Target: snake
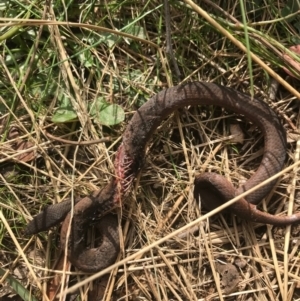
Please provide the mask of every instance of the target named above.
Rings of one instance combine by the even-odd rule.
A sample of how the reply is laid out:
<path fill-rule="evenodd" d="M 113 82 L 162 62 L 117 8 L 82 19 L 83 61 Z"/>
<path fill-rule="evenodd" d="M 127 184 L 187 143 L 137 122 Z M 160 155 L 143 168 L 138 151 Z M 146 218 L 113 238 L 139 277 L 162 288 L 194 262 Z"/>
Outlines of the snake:
<path fill-rule="evenodd" d="M 263 101 L 247 95 L 231 88 L 208 82 L 189 82 L 165 89 L 153 96 L 136 111 L 127 126 L 123 134 L 121 143 L 116 153 L 114 163 L 115 171 L 109 182 L 103 189 L 94 191 L 89 195 L 82 198 L 75 199 L 74 204 L 69 200 L 49 206 L 30 221 L 25 230 L 25 234 L 32 235 L 48 229 L 62 222 L 60 235 L 61 247 L 67 250 L 68 257 L 72 264 L 80 270 L 91 273 L 99 271 L 110 265 L 116 260 L 120 247 L 117 217 L 111 213 L 114 209 L 122 206 L 129 193 L 132 183 L 144 165 L 147 148 L 153 134 L 162 121 L 176 110 L 188 106 L 220 106 L 242 116 L 259 128 L 264 137 L 264 152 L 259 167 L 245 183 L 236 188 L 222 175 L 211 172 L 204 172 L 195 176 L 194 185 L 194 196 L 196 200 L 201 199 L 201 204 L 209 209 L 214 209 L 229 200 L 245 192 L 281 171 L 283 169 L 287 150 L 286 133 L 276 113 Z M 276 180 L 273 180 L 230 205 L 227 210 L 244 220 L 260 223 L 280 226 L 296 224 L 300 222 L 300 213 L 289 215 L 275 215 L 259 210 L 257 206 L 276 184 Z M 94 224 L 96 225 L 99 220 L 98 230 L 102 233 L 102 239 L 99 245 L 89 249 L 86 246 L 85 233 L 88 227 Z"/>

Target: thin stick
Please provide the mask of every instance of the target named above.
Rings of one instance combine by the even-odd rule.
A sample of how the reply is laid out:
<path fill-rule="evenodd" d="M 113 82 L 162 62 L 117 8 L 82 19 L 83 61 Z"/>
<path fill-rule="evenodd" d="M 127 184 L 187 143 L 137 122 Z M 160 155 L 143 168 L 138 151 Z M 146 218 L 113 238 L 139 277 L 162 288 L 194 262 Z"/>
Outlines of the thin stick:
<path fill-rule="evenodd" d="M 170 9 L 169 2 L 168 0 L 164 0 L 164 10 L 165 16 L 166 36 L 166 53 L 169 58 L 170 58 L 172 63 L 175 70 L 176 75 L 178 80 L 181 81 L 181 73 L 178 66 L 177 62 L 174 55 L 173 50 L 171 34 L 171 26 Z"/>

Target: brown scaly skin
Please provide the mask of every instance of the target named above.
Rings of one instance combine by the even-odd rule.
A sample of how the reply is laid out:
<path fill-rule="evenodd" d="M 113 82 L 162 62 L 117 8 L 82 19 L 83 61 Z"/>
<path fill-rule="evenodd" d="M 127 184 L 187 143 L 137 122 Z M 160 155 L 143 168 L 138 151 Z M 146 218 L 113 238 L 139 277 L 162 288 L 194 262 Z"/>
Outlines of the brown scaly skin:
<path fill-rule="evenodd" d="M 118 242 L 110 243 L 110 249 L 106 247 L 101 252 L 101 247 L 89 250 L 84 250 L 83 232 L 90 223 L 89 218 L 97 212 L 101 216 L 116 207 L 121 206 L 124 193 L 129 190 L 132 181 L 140 169 L 145 156 L 146 147 L 153 133 L 163 120 L 176 109 L 191 105 L 212 105 L 221 106 L 244 116 L 260 128 L 265 138 L 265 149 L 261 164 L 252 177 L 243 185 L 236 189 L 222 176 L 212 173 L 205 173 L 196 177 L 194 195 L 197 200 L 200 194 L 203 205 L 212 209 L 257 185 L 280 171 L 283 167 L 286 154 L 286 137 L 285 132 L 276 115 L 265 103 L 232 89 L 211 83 L 193 82 L 164 90 L 154 96 L 140 108 L 136 112 L 129 123 L 123 135 L 123 141 L 117 153 L 115 163 L 115 176 L 103 190 L 81 200 L 75 205 L 70 238 L 68 246 L 70 260 L 80 269 L 91 272 L 103 269 L 113 261 L 109 256 Z M 276 216 L 257 210 L 256 205 L 272 190 L 275 180 L 248 195 L 246 199 L 242 198 L 229 208 L 230 211 L 243 219 L 274 225 L 288 225 L 300 222 L 300 213 L 289 216 Z M 27 225 L 26 234 L 38 233 L 59 222 L 67 215 L 71 207 L 68 203 L 53 205 L 37 216 Z M 70 213 L 62 225 L 61 241 L 66 242 L 66 232 L 70 219 Z M 92 262 L 89 257 L 93 255 L 98 265 L 88 263 Z M 105 225 L 112 231 L 113 225 L 105 221 Z M 62 208 L 67 212 L 62 213 Z M 112 240 L 116 235 L 111 235 Z M 80 257 L 80 262 L 75 259 Z M 116 257 L 115 252 L 112 258 Z"/>
<path fill-rule="evenodd" d="M 71 213 L 68 214 L 62 224 L 60 239 L 61 247 L 64 251 L 67 241 L 68 243 L 68 256 L 70 261 L 79 269 L 86 272 L 96 272 L 112 264 L 115 260 L 119 252 L 119 241 L 118 222 L 117 217 L 112 215 L 112 214 L 108 217 L 107 213 L 116 207 L 118 204 L 114 203 L 116 192 L 116 182 L 113 178 L 112 181 L 104 188 L 93 196 L 91 195 L 84 198 L 74 206 L 73 213 L 73 217 L 71 220 Z M 102 240 L 100 245 L 96 248 L 86 249 L 85 233 L 87 228 L 90 224 L 94 223 L 93 218 L 98 220 L 97 227 L 102 235 Z M 68 239 L 68 228 L 71 223 L 70 235 Z M 101 203 L 99 207 L 99 200 L 101 200 Z M 99 216 L 101 218 L 99 223 Z"/>

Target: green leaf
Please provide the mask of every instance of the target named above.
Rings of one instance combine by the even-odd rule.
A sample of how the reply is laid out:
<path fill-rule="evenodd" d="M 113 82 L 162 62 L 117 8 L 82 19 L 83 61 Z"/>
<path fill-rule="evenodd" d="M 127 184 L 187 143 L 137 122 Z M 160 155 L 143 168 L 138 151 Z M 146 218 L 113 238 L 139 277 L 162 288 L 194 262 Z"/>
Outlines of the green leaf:
<path fill-rule="evenodd" d="M 145 29 L 140 26 L 131 24 L 126 27 L 124 31 L 125 32 L 132 35 L 142 39 L 146 39 L 146 36 L 144 30 Z M 123 37 L 125 38 L 124 39 L 130 46 L 132 39 Z"/>
<path fill-rule="evenodd" d="M 57 109 L 52 118 L 52 122 L 57 123 L 63 123 L 73 121 L 76 119 L 77 119 L 77 115 L 74 110 L 70 110 L 59 108 L 61 109 Z"/>
<path fill-rule="evenodd" d="M 125 32 L 134 36 L 138 37 L 142 39 L 146 39 L 146 34 L 145 36 L 144 28 L 140 26 L 136 25 L 131 25 L 125 29 L 124 32 Z"/>
<path fill-rule="evenodd" d="M 52 118 L 52 122 L 57 123 L 63 123 L 73 121 L 76 119 L 77 119 L 77 115 L 75 110 L 74 110 L 70 101 L 69 98 L 64 95 L 63 95 L 60 102 L 61 102 L 61 104 L 59 108 L 57 109 Z"/>
<path fill-rule="evenodd" d="M 101 35 L 100 41 L 104 43 L 110 48 L 112 48 L 116 44 L 119 39 L 119 38 L 114 35 L 113 35 L 109 33 L 102 32 Z"/>
<path fill-rule="evenodd" d="M 87 51 L 81 52 L 79 56 L 79 59 L 82 65 L 87 68 L 90 68 L 94 66 L 93 57 L 90 51 L 88 49 Z"/>
<path fill-rule="evenodd" d="M 95 118 L 93 119 L 101 124 L 109 126 L 115 125 L 120 123 L 125 120 L 125 115 L 124 111 L 121 106 L 120 106 L 116 104 L 110 104 L 105 101 L 101 96 L 100 98 L 99 98 L 95 101 L 91 107 L 90 112 L 90 114 Z"/>
<path fill-rule="evenodd" d="M 32 294 L 32 293 L 25 288 L 22 284 L 10 275 L 8 275 L 5 279 L 5 280 L 11 287 L 23 300 L 28 301 L 38 301 Z M 3 276 L 6 272 L 6 271 L 0 268 L 0 275 Z"/>

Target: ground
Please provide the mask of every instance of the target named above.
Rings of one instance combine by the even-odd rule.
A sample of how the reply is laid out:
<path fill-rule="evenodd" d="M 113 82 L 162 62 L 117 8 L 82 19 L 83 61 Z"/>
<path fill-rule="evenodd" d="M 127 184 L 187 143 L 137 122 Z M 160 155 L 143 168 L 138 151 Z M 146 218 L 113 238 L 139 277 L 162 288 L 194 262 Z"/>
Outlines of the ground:
<path fill-rule="evenodd" d="M 0 166 L 1 246 L 0 256 L 2 280 L 0 296 L 5 300 L 48 300 L 60 293 L 64 301 L 66 287 L 77 288 L 67 300 L 79 294 L 80 300 L 208 300 L 218 299 L 235 300 L 299 300 L 298 227 L 274 227 L 248 222 L 230 214 L 218 214 L 208 219 L 204 216 L 207 212 L 193 197 L 193 179 L 198 172 L 213 171 L 223 175 L 237 187 L 245 182 L 259 166 L 263 149 L 263 137 L 259 130 L 241 116 L 211 106 L 183 108 L 169 116 L 159 127 L 148 146 L 144 164 L 128 195 L 123 200 L 123 209 L 116 212 L 120 221 L 121 249 L 117 262 L 103 277 L 87 275 L 74 269 L 64 258 L 59 246 L 59 227 L 32 237 L 24 237 L 24 229 L 28 221 L 48 205 L 68 198 L 87 195 L 94 190 L 105 186 L 114 173 L 114 158 L 126 126 L 136 110 L 153 95 L 165 88 L 189 81 L 206 81 L 228 86 L 265 101 L 277 114 L 287 133 L 288 143 L 286 168 L 299 161 L 299 92 L 297 56 L 290 67 L 286 55 L 289 47 L 299 44 L 299 8 L 296 1 L 279 2 L 263 1 L 247 2 L 243 8 L 236 1 L 201 1 L 201 9 L 188 0 L 182 2 L 170 1 L 170 18 L 166 17 L 163 4 L 157 0 L 141 3 L 126 0 L 122 2 L 43 2 L 5 2 L 1 7 L 0 104 L 1 120 Z M 286 215 L 298 211 L 298 167 L 283 172 L 277 184 L 259 208 L 274 214 Z M 172 46 L 167 43 L 167 26 L 169 22 Z M 286 74 L 282 67 L 290 69 L 295 77 Z M 81 144 L 77 142 L 96 140 L 94 144 Z"/>

